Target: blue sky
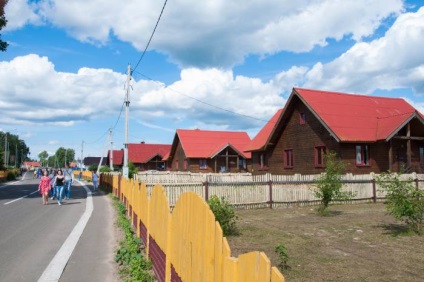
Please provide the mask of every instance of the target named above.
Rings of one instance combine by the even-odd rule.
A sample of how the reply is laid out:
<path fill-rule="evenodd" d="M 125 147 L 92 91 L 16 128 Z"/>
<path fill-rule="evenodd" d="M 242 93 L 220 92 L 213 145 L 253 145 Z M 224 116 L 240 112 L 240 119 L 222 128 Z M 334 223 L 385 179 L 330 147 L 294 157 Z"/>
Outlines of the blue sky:
<path fill-rule="evenodd" d="M 424 113 L 424 1 L 378 0 L 314 0 L 302 1 L 280 0 L 231 1 L 217 0 L 170 0 L 167 4 L 149 49 L 133 73 L 130 103 L 129 143 L 140 142 L 170 144 L 177 128 L 246 131 L 252 138 L 272 115 L 285 104 L 293 87 L 301 87 L 341 92 L 404 98 L 417 109 Z M 32 158 L 36 158 L 39 152 L 45 150 L 52 154 L 60 147 L 75 149 L 78 158 L 81 154 L 81 145 L 84 140 L 84 156 L 99 156 L 110 146 L 107 133 L 109 128 L 113 128 L 114 149 L 123 149 L 124 133 L 124 114 L 121 110 L 125 94 L 126 65 L 136 66 L 152 32 L 163 5 L 162 1 L 135 0 L 130 1 L 94 0 L 46 0 L 36 1 L 10 0 L 5 9 L 8 26 L 1 31 L 2 39 L 10 43 L 7 52 L 0 53 L 0 108 L 2 115 L 0 130 L 18 134 L 30 148 Z"/>

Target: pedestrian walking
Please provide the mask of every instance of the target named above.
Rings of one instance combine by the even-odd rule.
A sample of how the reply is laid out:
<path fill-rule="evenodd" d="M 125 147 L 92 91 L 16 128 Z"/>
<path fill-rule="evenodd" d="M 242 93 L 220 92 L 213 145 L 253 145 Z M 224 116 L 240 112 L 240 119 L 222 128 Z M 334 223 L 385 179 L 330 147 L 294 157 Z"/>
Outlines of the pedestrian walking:
<path fill-rule="evenodd" d="M 94 191 L 97 191 L 98 186 L 98 182 L 99 178 L 97 173 L 95 170 L 92 175 L 92 179 Z"/>
<path fill-rule="evenodd" d="M 51 186 L 53 189 L 50 190 L 50 196 L 52 200 L 55 198 L 55 192 L 56 192 L 54 188 L 53 187 L 54 187 L 55 175 L 55 170 L 52 168 L 50 171 L 49 177 L 51 185 Z"/>
<path fill-rule="evenodd" d="M 51 188 L 50 177 L 49 179 L 47 171 L 44 171 L 44 173 L 40 180 L 38 190 L 42 196 L 43 205 L 47 205 L 48 203 L 48 194 Z"/>
<path fill-rule="evenodd" d="M 64 172 L 65 182 L 65 189 L 64 187 L 65 195 L 65 199 L 68 200 L 70 199 L 71 193 L 71 186 L 73 182 L 74 178 L 73 172 L 71 168 L 70 168 L 68 163 L 67 165 L 66 163 Z"/>
<path fill-rule="evenodd" d="M 79 171 L 78 176 L 78 181 L 80 181 L 81 180 L 82 172 L 83 171 Z"/>
<path fill-rule="evenodd" d="M 55 178 L 54 184 L 55 190 L 55 195 L 58 201 L 58 205 L 61 205 L 62 203 L 62 197 L 64 186 L 65 179 L 63 174 L 62 170 L 59 169 Z"/>

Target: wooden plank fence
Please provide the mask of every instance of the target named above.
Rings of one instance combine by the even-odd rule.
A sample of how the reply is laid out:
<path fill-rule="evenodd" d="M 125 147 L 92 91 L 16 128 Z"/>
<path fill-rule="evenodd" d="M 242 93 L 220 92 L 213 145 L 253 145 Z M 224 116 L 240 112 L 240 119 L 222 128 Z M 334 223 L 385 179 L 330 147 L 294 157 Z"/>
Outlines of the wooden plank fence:
<path fill-rule="evenodd" d="M 162 185 L 158 184 L 153 187 L 149 196 L 147 191 L 146 184 L 133 180 L 124 179 L 119 175 L 101 174 L 101 186 L 112 191 L 126 206 L 128 215 L 137 233 L 146 245 L 146 254 L 152 260 L 153 268 L 158 281 L 213 281 L 232 282 L 236 281 L 255 282 L 285 282 L 284 277 L 276 267 L 272 267 L 269 259 L 263 252 L 255 251 L 241 255 L 236 258 L 231 256 L 231 250 L 220 226 L 206 202 L 194 192 L 183 193 L 176 202 L 172 212 Z"/>
<path fill-rule="evenodd" d="M 269 174 L 254 176 L 247 174 L 240 175 L 218 174 L 164 174 L 156 175 L 152 177 L 138 174 L 138 181 L 145 182 L 150 196 L 153 187 L 158 183 L 162 185 L 165 191 L 169 203 L 172 208 L 175 204 L 176 200 L 185 192 L 194 192 L 207 201 L 211 195 L 215 195 L 219 197 L 224 197 L 228 202 L 236 207 L 243 208 L 268 207 L 272 208 L 280 206 L 301 205 L 314 205 L 319 203 L 319 199 L 314 196 L 314 182 L 321 175 L 273 175 Z M 347 174 L 342 177 L 343 186 L 342 190 L 352 192 L 355 196 L 348 202 L 376 202 L 384 199 L 385 194 L 376 183 L 374 174 L 358 175 Z M 411 178 L 415 181 L 417 188 L 424 189 L 424 174 L 414 174 L 402 174 L 403 179 Z M 149 182 L 153 179 L 158 182 Z"/>

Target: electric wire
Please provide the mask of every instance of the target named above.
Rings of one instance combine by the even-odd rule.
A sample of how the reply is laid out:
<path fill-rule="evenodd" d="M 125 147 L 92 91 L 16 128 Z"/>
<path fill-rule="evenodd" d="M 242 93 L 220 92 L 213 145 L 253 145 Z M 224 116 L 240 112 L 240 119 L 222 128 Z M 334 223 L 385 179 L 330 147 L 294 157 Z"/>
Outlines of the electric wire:
<path fill-rule="evenodd" d="M 249 115 L 238 113 L 234 111 L 215 105 L 204 101 L 181 92 L 181 91 L 176 90 L 169 86 L 167 88 L 176 93 L 186 97 L 194 100 L 198 102 L 217 109 L 236 115 L 241 116 L 259 121 L 268 122 L 270 121 L 268 120 L 266 120 L 255 117 Z M 137 73 L 147 79 L 152 81 L 156 81 L 155 80 L 137 71 L 134 71 Z"/>
<path fill-rule="evenodd" d="M 110 128 L 109 128 L 98 138 L 94 141 L 90 142 L 88 142 L 84 141 L 85 144 L 93 144 L 97 143 L 108 133 L 110 129 L 114 130 L 116 127 L 120 119 L 120 117 L 121 117 L 125 102 L 122 103 L 124 104 L 122 104 L 120 112 L 114 126 Z"/>
<path fill-rule="evenodd" d="M 167 3 L 167 0 L 165 0 L 161 11 L 154 28 L 152 33 L 144 50 L 140 58 L 132 71 L 135 71 L 143 58 L 149 46 L 154 35 L 161 18 L 162 15 Z"/>

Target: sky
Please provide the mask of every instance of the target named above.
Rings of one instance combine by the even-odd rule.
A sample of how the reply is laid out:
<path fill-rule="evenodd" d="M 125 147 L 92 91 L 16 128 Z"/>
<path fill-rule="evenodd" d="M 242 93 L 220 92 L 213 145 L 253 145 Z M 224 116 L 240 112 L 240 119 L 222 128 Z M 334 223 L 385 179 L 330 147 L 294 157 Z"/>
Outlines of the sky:
<path fill-rule="evenodd" d="M 192 129 L 246 131 L 252 139 L 271 116 L 286 103 L 294 86 L 298 87 L 367 95 L 403 98 L 424 114 L 424 1 L 378 0 L 203 0 L 168 0 L 166 4 L 150 44 L 144 52 L 163 8 L 165 1 L 141 0 L 118 1 L 114 0 L 10 0 L 4 9 L 8 24 L 1 32 L 1 39 L 10 43 L 7 52 L 0 52 L 0 130 L 19 135 L 31 150 L 30 158 L 37 159 L 38 153 L 45 150 L 52 156 L 59 147 L 75 149 L 76 158 L 105 155 L 108 148 L 120 149 L 124 148 L 125 116 L 124 104 L 128 64 L 131 69 L 128 143 L 171 144 L 177 129 Z"/>

